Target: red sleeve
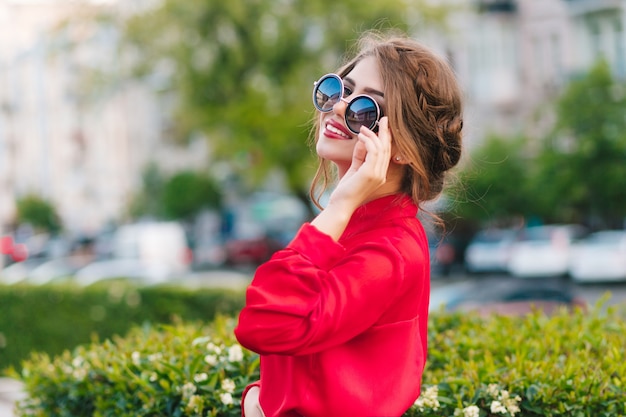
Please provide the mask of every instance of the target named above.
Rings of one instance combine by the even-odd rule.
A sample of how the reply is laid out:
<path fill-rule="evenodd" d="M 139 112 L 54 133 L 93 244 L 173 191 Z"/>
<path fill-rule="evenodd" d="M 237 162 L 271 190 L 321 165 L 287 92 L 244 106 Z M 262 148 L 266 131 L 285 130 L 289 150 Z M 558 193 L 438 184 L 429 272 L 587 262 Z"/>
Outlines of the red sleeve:
<path fill-rule="evenodd" d="M 403 277 L 404 262 L 399 253 L 385 236 L 374 242 L 364 242 L 356 249 L 349 251 L 310 224 L 305 224 L 287 248 L 279 252 L 269 261 L 258 268 L 254 278 L 246 293 L 246 305 L 241 312 L 235 334 L 240 343 L 247 348 L 261 354 L 309 354 L 346 342 L 373 325 L 391 303 L 400 288 Z"/>

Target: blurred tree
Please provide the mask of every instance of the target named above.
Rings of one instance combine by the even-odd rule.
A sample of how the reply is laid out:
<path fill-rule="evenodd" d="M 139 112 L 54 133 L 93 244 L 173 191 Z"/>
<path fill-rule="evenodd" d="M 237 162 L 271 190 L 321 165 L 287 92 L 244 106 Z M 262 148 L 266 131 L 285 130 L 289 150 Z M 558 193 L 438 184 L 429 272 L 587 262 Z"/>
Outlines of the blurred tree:
<path fill-rule="evenodd" d="M 156 164 L 150 162 L 144 170 L 142 187 L 132 200 L 129 209 L 129 216 L 134 219 L 146 217 L 165 219 L 192 220 L 195 215 L 205 208 L 221 209 L 222 195 L 216 181 L 210 176 L 206 174 L 192 171 L 184 171 L 168 176 L 161 172 Z"/>
<path fill-rule="evenodd" d="M 165 187 L 166 179 L 164 175 L 156 164 L 152 162 L 145 167 L 142 174 L 142 186 L 136 194 L 131 199 L 128 210 L 128 215 L 133 219 L 145 216 L 154 217 L 162 217 L 164 213 L 162 202 L 163 191 Z"/>
<path fill-rule="evenodd" d="M 307 202 L 308 185 L 315 165 L 307 141 L 313 107 L 310 102 L 312 83 L 322 75 L 337 67 L 345 50 L 352 46 L 362 30 L 394 28 L 405 31 L 410 30 L 409 23 L 421 27 L 442 21 L 446 9 L 440 6 L 432 6 L 425 0 L 412 1 L 392 0 L 384 2 L 372 0 L 281 0 L 214 1 L 198 0 L 164 0 L 155 8 L 139 14 L 126 23 L 124 40 L 126 56 L 133 56 L 135 75 L 158 81 L 163 90 L 176 92 L 178 106 L 175 119 L 177 138 L 184 140 L 194 131 L 201 131 L 210 139 L 218 157 L 230 160 L 241 170 L 244 179 L 253 184 L 263 181 L 271 169 L 284 169 L 290 190 Z"/>
<path fill-rule="evenodd" d="M 616 82 L 612 77 L 607 62 L 600 61 L 587 75 L 571 83 L 557 104 L 557 122 L 553 134 L 546 140 L 538 162 L 539 168 L 534 183 L 537 187 L 535 193 L 540 202 L 541 214 L 550 220 L 581 222 L 593 227 L 621 227 L 626 216 L 626 84 Z"/>
<path fill-rule="evenodd" d="M 455 214 L 468 221 L 473 221 L 481 225 L 489 223 L 506 225 L 530 213 L 532 202 L 527 192 L 528 186 L 528 165 L 523 148 L 525 142 L 523 138 L 508 138 L 493 136 L 488 138 L 482 146 L 473 152 L 470 161 L 459 175 L 460 185 L 455 188 Z"/>
<path fill-rule="evenodd" d="M 40 231 L 44 231 L 53 234 L 58 233 L 62 228 L 62 224 L 54 206 L 49 202 L 42 198 L 36 195 L 31 194 L 20 198 L 16 201 L 17 209 L 17 224 L 29 224 L 34 228 Z"/>
<path fill-rule="evenodd" d="M 185 171 L 176 174 L 167 181 L 164 188 L 162 196 L 162 203 L 165 217 L 172 219 L 179 219 L 190 220 L 202 210 L 208 208 L 221 209 L 221 196 L 219 188 L 216 182 L 210 177 L 200 173 L 189 171 Z"/>

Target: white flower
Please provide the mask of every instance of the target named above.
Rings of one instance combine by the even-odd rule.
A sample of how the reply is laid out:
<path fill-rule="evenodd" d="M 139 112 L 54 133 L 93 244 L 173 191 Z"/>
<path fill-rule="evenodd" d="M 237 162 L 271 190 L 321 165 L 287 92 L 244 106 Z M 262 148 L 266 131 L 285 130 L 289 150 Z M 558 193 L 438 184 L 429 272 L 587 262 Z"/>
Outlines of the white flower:
<path fill-rule="evenodd" d="M 493 397 L 497 397 L 498 396 L 499 388 L 497 384 L 489 384 L 487 389 L 487 393 L 491 396 Z"/>
<path fill-rule="evenodd" d="M 515 414 L 521 411 L 521 410 L 517 404 L 507 404 L 506 407 L 511 416 L 515 416 Z"/>
<path fill-rule="evenodd" d="M 222 390 L 223 390 L 228 393 L 233 393 L 235 390 L 236 386 L 233 380 L 227 378 L 222 381 L 221 386 Z"/>
<path fill-rule="evenodd" d="M 81 365 L 83 364 L 84 360 L 81 356 L 76 356 L 72 361 L 72 365 L 77 368 L 82 366 Z"/>
<path fill-rule="evenodd" d="M 415 402 L 414 405 L 418 407 L 418 408 L 422 413 L 427 407 L 435 411 L 441 406 L 438 400 L 438 386 L 431 386 L 425 390 Z"/>
<path fill-rule="evenodd" d="M 197 395 L 192 395 L 189 399 L 188 403 L 188 407 L 193 411 L 197 413 L 200 411 L 200 408 L 203 404 L 203 400 L 201 396 Z"/>
<path fill-rule="evenodd" d="M 211 342 L 210 341 L 207 345 L 207 350 L 214 352 L 217 356 L 218 355 L 222 353 L 222 348 L 218 346 Z"/>
<path fill-rule="evenodd" d="M 206 355 L 204 359 L 206 363 L 212 366 L 216 365 L 217 363 L 217 357 L 216 355 L 208 354 L 210 355 Z"/>
<path fill-rule="evenodd" d="M 236 344 L 235 344 L 228 349 L 228 360 L 231 362 L 239 362 L 243 360 L 243 351 L 240 345 Z"/>
<path fill-rule="evenodd" d="M 491 404 L 490 409 L 492 413 L 497 413 L 506 414 L 507 412 L 507 408 L 499 401 L 493 401 Z"/>
<path fill-rule="evenodd" d="M 185 384 L 184 384 L 182 388 L 182 392 L 183 398 L 190 398 L 196 391 L 196 387 L 193 383 L 189 382 Z"/>
<path fill-rule="evenodd" d="M 208 343 L 210 340 L 211 339 L 207 336 L 202 336 L 204 337 L 199 337 L 193 340 L 192 342 L 192 346 L 196 346 L 202 344 Z"/>
<path fill-rule="evenodd" d="M 76 380 L 81 381 L 83 381 L 87 375 L 87 370 L 83 368 L 78 368 L 80 369 L 76 369 L 73 373 L 73 376 Z"/>
<path fill-rule="evenodd" d="M 480 409 L 476 405 L 472 405 L 463 409 L 463 416 L 466 417 L 479 417 L 479 413 Z"/>
<path fill-rule="evenodd" d="M 158 378 L 158 376 L 156 372 L 152 372 L 149 378 L 149 379 L 151 382 L 155 382 Z"/>
<path fill-rule="evenodd" d="M 194 376 L 194 380 L 199 383 L 200 382 L 206 381 L 208 378 L 208 377 L 207 373 L 199 373 L 201 374 L 197 374 Z"/>
<path fill-rule="evenodd" d="M 162 359 L 163 357 L 164 356 L 160 353 L 156 353 L 148 356 L 148 360 L 151 362 L 158 361 Z"/>
<path fill-rule="evenodd" d="M 135 351 L 133 353 L 132 351 L 131 357 L 133 364 L 137 365 L 137 367 L 140 363 L 141 356 L 139 352 Z"/>
<path fill-rule="evenodd" d="M 232 405 L 234 401 L 232 396 L 231 393 L 226 392 L 221 394 L 220 395 L 220 399 L 224 405 Z"/>
<path fill-rule="evenodd" d="M 503 405 L 508 412 L 513 416 L 520 411 L 518 404 L 521 400 L 520 396 L 511 397 L 508 391 L 502 390 L 498 399 Z"/>

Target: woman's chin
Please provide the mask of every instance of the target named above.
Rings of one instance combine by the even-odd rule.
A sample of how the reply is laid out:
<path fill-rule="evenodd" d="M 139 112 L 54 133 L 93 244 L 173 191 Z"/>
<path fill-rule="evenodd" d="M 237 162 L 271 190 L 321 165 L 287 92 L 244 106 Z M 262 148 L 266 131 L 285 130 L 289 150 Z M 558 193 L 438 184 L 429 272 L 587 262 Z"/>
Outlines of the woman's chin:
<path fill-rule="evenodd" d="M 320 158 L 334 163 L 337 165 L 345 165 L 350 166 L 352 159 L 352 155 L 341 155 L 336 152 L 326 152 L 318 150 L 317 154 Z"/>
<path fill-rule="evenodd" d="M 318 141 L 316 148 L 316 152 L 319 157 L 323 159 L 331 161 L 337 164 L 344 163 L 351 164 L 353 151 L 353 146 L 348 147 L 342 146 L 338 146 L 337 147 L 338 143 L 325 143 L 325 141 Z"/>

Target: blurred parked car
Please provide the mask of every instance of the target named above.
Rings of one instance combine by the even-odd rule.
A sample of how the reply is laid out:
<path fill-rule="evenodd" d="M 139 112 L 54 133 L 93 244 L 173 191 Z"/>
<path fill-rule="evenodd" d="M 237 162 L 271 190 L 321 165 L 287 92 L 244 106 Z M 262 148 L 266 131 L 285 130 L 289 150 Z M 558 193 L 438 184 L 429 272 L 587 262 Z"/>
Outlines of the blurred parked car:
<path fill-rule="evenodd" d="M 44 263 L 47 260 L 43 258 L 33 258 L 13 263 L 0 271 L 0 283 L 8 285 L 19 283 L 26 279 L 35 268 Z"/>
<path fill-rule="evenodd" d="M 198 242 L 195 243 L 193 250 L 193 268 L 197 270 L 200 269 L 212 268 L 222 266 L 226 261 L 226 251 L 223 243 L 221 239 L 217 237 L 207 237 Z"/>
<path fill-rule="evenodd" d="M 454 312 L 467 312 L 472 311 L 484 316 L 492 314 L 519 316 L 538 310 L 546 314 L 551 314 L 561 308 L 576 308 L 587 309 L 586 302 L 580 298 L 562 281 L 545 280 L 532 282 L 508 279 L 490 280 L 487 285 L 465 281 L 449 286 L 434 289 L 431 296 L 431 311 L 443 308 L 447 311 Z"/>
<path fill-rule="evenodd" d="M 626 231 L 620 230 L 607 230 L 593 233 L 573 246 L 570 262 L 570 268 L 569 272 L 572 279 L 577 282 L 612 281 L 626 281 Z"/>
<path fill-rule="evenodd" d="M 441 235 L 433 233 L 428 235 L 430 258 L 431 276 L 434 278 L 454 275 L 455 271 L 460 271 L 463 267 L 463 258 L 466 242 L 455 234 L 445 233 Z"/>
<path fill-rule="evenodd" d="M 41 285 L 55 281 L 66 280 L 71 280 L 76 272 L 87 264 L 85 258 L 78 256 L 71 256 L 48 260 L 38 265 L 28 273 L 28 275 L 23 282 L 35 285 Z"/>
<path fill-rule="evenodd" d="M 225 244 L 225 264 L 232 266 L 257 266 L 268 260 L 275 252 L 283 247 L 281 243 L 267 234 L 256 236 L 241 236 L 229 239 Z"/>
<path fill-rule="evenodd" d="M 161 283 L 167 280 L 169 276 L 169 272 L 161 265 L 153 265 L 147 264 L 137 259 L 111 259 L 93 262 L 82 268 L 77 271 L 74 277 L 75 282 L 82 286 L 87 286 L 102 281 L 116 279 L 126 279 L 141 284 Z"/>
<path fill-rule="evenodd" d="M 559 276 L 566 276 L 569 270 L 570 249 L 573 243 L 583 237 L 586 229 L 577 225 L 547 225 L 530 227 L 520 231 L 519 238 L 512 246 L 509 261 L 507 267 L 509 273 L 515 277 L 524 278 L 529 278 Z"/>
<path fill-rule="evenodd" d="M 177 222 L 171 221 L 169 222 L 153 222 L 139 223 L 121 226 L 114 234 L 112 242 L 112 255 L 114 259 L 128 259 L 137 260 L 146 265 L 159 265 L 173 275 L 187 273 L 192 261 L 192 253 L 189 247 L 185 231 L 182 225 Z"/>
<path fill-rule="evenodd" d="M 87 265 L 76 272 L 75 279 L 80 285 L 89 285 L 98 281 L 116 278 L 126 278 L 140 281 L 146 284 L 159 283 L 172 279 L 180 278 L 189 272 L 192 259 L 192 253 L 188 245 L 185 231 L 181 224 L 173 222 L 150 222 L 130 224 L 121 226 L 114 232 L 110 241 L 111 253 L 111 259 L 99 259 Z"/>
<path fill-rule="evenodd" d="M 490 228 L 479 232 L 472 238 L 465 252 L 465 267 L 467 272 L 472 273 L 483 273 L 506 272 L 512 247 L 516 240 L 518 235 L 518 231 L 513 229 L 506 229 Z"/>

